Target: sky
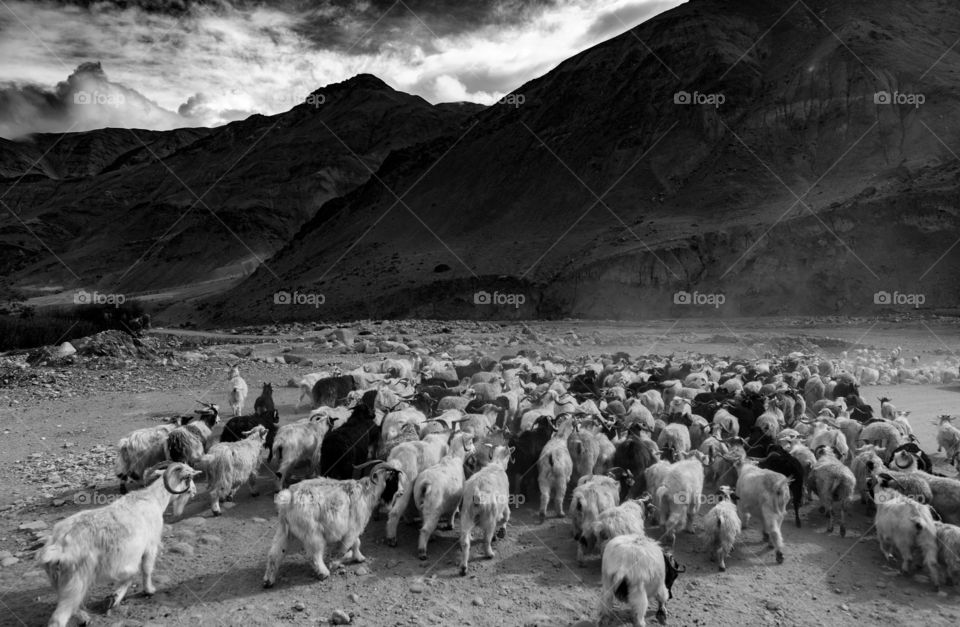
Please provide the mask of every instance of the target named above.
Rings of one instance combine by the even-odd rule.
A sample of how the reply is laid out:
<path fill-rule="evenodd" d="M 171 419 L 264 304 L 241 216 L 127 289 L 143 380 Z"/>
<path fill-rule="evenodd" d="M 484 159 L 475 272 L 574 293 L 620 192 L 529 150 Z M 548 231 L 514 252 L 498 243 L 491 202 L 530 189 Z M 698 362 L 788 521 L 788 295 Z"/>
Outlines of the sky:
<path fill-rule="evenodd" d="M 418 95 L 431 102 L 470 101 L 487 105 L 578 52 L 619 34 L 680 3 L 676 0 L 101 0 L 42 1 L 1 0 L 0 5 L 0 137 L 17 138 L 35 132 L 81 131 L 110 126 L 164 130 L 188 126 L 216 126 L 257 113 L 275 114 L 289 109 L 318 88 L 364 72 L 376 75 L 393 88 Z"/>

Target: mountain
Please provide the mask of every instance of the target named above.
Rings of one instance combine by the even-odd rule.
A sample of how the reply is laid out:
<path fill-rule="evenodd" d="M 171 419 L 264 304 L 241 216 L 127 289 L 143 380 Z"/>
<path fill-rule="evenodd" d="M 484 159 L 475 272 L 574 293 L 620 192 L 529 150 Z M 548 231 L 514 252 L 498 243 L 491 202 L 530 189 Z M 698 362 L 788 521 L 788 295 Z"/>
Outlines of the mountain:
<path fill-rule="evenodd" d="M 324 204 L 287 244 L 234 289 L 212 303 L 206 314 L 217 323 L 253 320 L 366 316 L 506 317 L 561 316 L 635 319 L 648 316 L 876 313 L 886 291 L 894 301 L 940 308 L 957 306 L 958 237 L 958 127 L 960 56 L 951 47 L 960 37 L 960 6 L 939 0 L 921 0 L 905 5 L 884 0 L 693 0 L 571 58 L 470 119 L 470 123 L 430 142 L 394 151 L 365 184 Z M 277 291 L 319 294 L 302 307 L 274 303 Z M 496 293 L 502 307 L 474 303 L 475 292 Z"/>
<path fill-rule="evenodd" d="M 215 129 L 183 129 L 166 132 L 114 129 L 57 135 L 38 135 L 25 142 L 0 142 L 0 197 L 10 210 L 0 211 L 0 271 L 10 285 L 48 290 L 82 287 L 129 294 L 167 290 L 198 283 L 241 277 L 284 245 L 328 200 L 345 194 L 366 181 L 392 151 L 458 131 L 464 120 L 481 109 L 478 105 L 434 106 L 419 97 L 396 91 L 372 75 L 362 75 L 319 89 L 290 111 L 270 117 L 259 115 Z"/>

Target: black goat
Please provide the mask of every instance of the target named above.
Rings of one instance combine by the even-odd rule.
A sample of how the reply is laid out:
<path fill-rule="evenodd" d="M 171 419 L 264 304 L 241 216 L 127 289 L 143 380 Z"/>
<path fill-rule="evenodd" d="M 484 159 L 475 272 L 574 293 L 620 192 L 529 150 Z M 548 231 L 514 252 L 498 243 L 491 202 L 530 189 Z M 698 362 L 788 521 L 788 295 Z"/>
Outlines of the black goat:
<path fill-rule="evenodd" d="M 265 415 L 272 416 L 275 411 L 275 406 L 273 398 L 273 392 L 272 383 L 265 383 L 263 385 L 261 395 L 255 400 L 254 407 L 254 413 L 257 415 Z"/>
<path fill-rule="evenodd" d="M 324 406 L 333 407 L 344 404 L 349 393 L 357 389 L 356 379 L 350 375 L 344 376 L 336 376 L 320 379 L 314 385 L 312 392 L 313 399 L 315 407 Z"/>
<path fill-rule="evenodd" d="M 536 484 L 537 474 L 535 470 L 540 456 L 544 447 L 556 431 L 556 418 L 544 415 L 539 417 L 531 430 L 525 431 L 511 438 L 510 444 L 515 450 L 507 469 L 513 488 L 513 493 L 527 495 L 527 488 Z"/>
<path fill-rule="evenodd" d="M 660 453 L 656 443 L 646 436 L 631 432 L 625 439 L 616 446 L 612 462 L 613 466 L 628 470 L 633 474 L 634 484 L 630 493 L 631 498 L 638 496 L 646 490 L 646 483 L 644 471 L 659 460 Z"/>
<path fill-rule="evenodd" d="M 379 437 L 379 430 L 376 425 L 374 412 L 367 406 L 361 403 L 355 407 L 344 425 L 328 433 L 321 443 L 320 475 L 342 480 L 354 478 L 354 467 L 367 463 L 371 446 L 376 447 Z"/>
<path fill-rule="evenodd" d="M 805 475 L 804 465 L 781 446 L 775 445 L 770 450 L 766 457 L 760 460 L 757 465 L 761 468 L 775 471 L 787 477 L 790 481 L 789 488 L 791 493 L 795 514 L 795 523 L 797 527 L 801 527 L 799 512 L 802 499 Z"/>
<path fill-rule="evenodd" d="M 267 435 L 264 442 L 264 446 L 269 452 L 267 462 L 271 461 L 273 444 L 279 425 L 279 412 L 274 408 L 271 412 L 255 415 L 234 417 L 227 422 L 220 436 L 220 442 L 236 442 L 245 438 L 244 434 L 259 425 L 267 428 Z"/>

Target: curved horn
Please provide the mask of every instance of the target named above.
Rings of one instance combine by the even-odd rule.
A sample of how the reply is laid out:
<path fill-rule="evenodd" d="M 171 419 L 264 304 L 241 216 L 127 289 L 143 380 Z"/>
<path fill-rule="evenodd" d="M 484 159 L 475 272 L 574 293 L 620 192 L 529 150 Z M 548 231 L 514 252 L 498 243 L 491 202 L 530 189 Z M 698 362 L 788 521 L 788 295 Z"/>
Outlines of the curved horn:
<path fill-rule="evenodd" d="M 374 459 L 376 460 L 371 460 L 363 463 L 359 465 L 353 465 L 354 470 L 362 470 L 373 465 L 378 464 L 384 463 L 384 461 L 379 459 Z"/>
<path fill-rule="evenodd" d="M 167 467 L 162 476 L 163 486 L 170 494 L 175 495 L 179 495 L 185 493 L 190 490 L 191 482 L 189 477 L 187 481 L 187 486 L 182 490 L 177 491 L 172 488 L 169 483 L 169 475 L 175 466 L 171 466 Z"/>

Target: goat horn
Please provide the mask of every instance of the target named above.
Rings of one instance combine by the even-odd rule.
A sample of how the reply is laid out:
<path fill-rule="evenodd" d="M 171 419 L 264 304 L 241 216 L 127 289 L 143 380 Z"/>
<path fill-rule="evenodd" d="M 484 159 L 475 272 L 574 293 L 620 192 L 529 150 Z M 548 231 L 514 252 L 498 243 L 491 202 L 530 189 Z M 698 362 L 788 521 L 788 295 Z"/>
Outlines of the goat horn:
<path fill-rule="evenodd" d="M 373 465 L 377 464 L 386 463 L 382 460 L 377 459 L 371 460 L 363 463 L 359 465 L 355 465 L 352 467 L 356 470 L 361 470 Z"/>
<path fill-rule="evenodd" d="M 172 488 L 169 483 L 169 475 L 175 466 L 171 465 L 172 466 L 167 467 L 162 476 L 163 486 L 170 494 L 175 495 L 179 495 L 187 492 L 190 488 L 190 480 L 187 481 L 187 486 L 182 490 L 177 491 Z"/>

